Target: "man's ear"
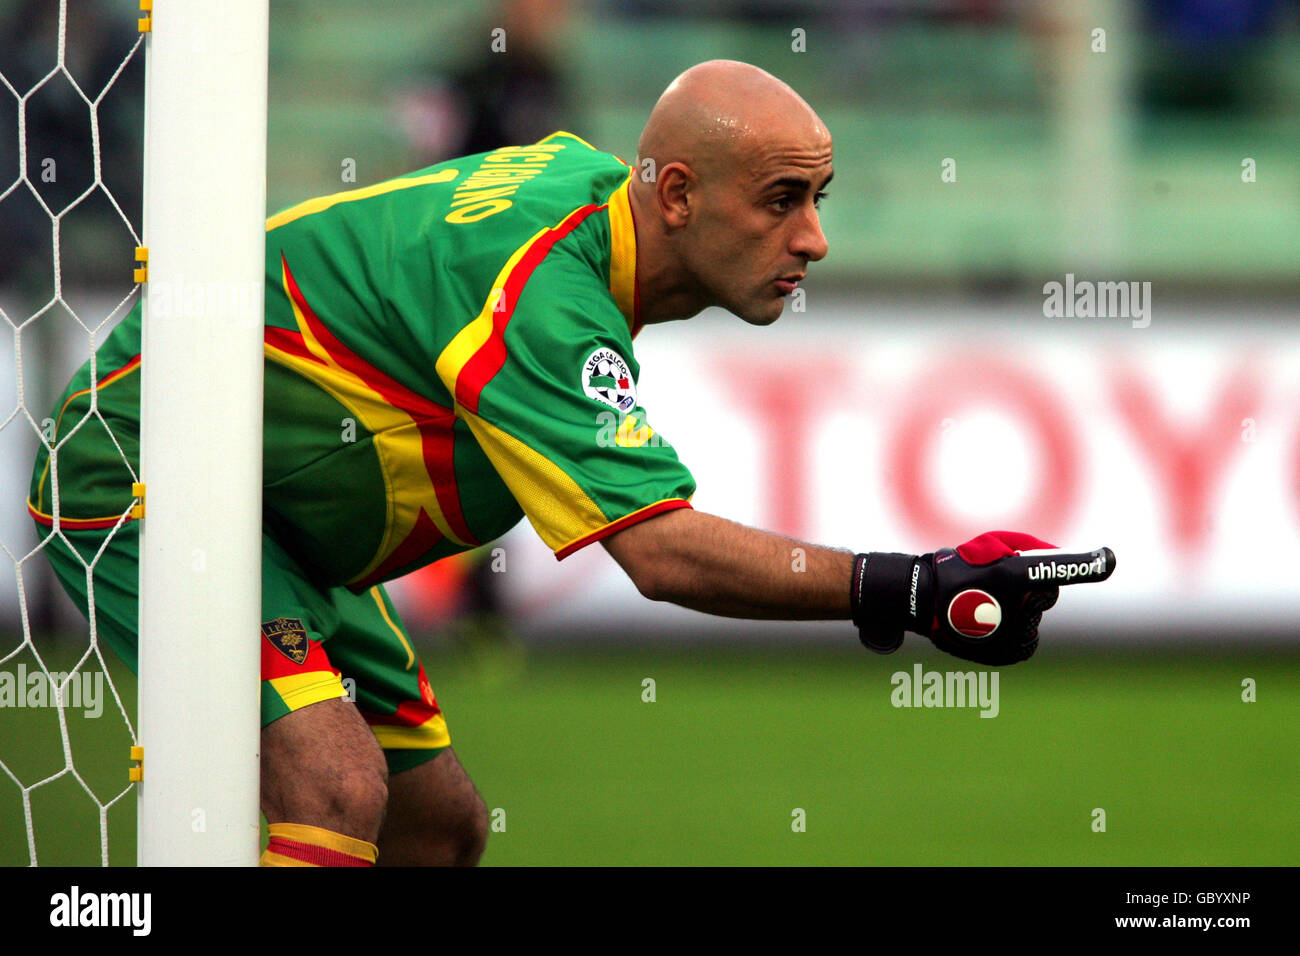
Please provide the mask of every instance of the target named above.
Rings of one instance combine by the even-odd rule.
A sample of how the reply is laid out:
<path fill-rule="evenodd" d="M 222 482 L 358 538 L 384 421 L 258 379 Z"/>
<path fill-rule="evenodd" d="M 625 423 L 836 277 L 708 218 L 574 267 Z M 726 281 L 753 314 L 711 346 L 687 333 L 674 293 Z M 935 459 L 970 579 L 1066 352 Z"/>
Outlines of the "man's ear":
<path fill-rule="evenodd" d="M 698 179 L 692 170 L 682 162 L 667 164 L 659 169 L 656 181 L 656 199 L 665 224 L 672 229 L 678 229 L 687 225 L 691 215 Z"/>

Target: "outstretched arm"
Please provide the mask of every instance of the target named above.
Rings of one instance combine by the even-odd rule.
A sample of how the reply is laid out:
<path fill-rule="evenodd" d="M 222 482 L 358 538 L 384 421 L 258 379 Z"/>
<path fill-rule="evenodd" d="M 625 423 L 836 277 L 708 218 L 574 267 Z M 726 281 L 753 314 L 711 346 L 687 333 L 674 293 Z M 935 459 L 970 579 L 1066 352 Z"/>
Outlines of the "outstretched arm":
<path fill-rule="evenodd" d="M 803 620 L 850 619 L 850 581 L 854 559 L 853 553 L 804 543 L 684 507 L 641 521 L 603 540 L 604 545 L 645 597 L 713 614 L 737 618 Z"/>
<path fill-rule="evenodd" d="M 906 630 L 925 636 L 947 653 L 988 665 L 1010 664 L 1030 657 L 1037 647 L 1040 616 L 1056 603 L 1060 585 L 1104 581 L 1115 568 L 1115 556 L 1108 548 L 1070 555 L 1028 534 L 1000 531 L 988 532 L 958 546 L 920 555 L 874 552 L 856 554 L 803 543 L 690 509 L 679 509 L 650 518 L 608 537 L 604 545 L 646 597 L 722 616 L 783 620 L 853 619 L 864 646 L 883 654 L 899 648 Z"/>

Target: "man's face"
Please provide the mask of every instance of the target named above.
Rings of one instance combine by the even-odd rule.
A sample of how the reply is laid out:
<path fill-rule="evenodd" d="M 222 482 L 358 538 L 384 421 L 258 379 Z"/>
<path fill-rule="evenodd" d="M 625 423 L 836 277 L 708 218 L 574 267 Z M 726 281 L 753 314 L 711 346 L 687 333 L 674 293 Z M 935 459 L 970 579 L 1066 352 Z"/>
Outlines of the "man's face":
<path fill-rule="evenodd" d="M 806 273 L 809 262 L 823 259 L 829 247 L 820 226 L 818 207 L 833 173 L 831 139 L 822 129 L 812 135 L 771 137 L 729 164 L 722 164 L 701 174 L 698 195 L 699 201 L 690 244 L 689 266 L 711 301 L 754 325 L 767 325 L 780 317 L 786 299 Z"/>

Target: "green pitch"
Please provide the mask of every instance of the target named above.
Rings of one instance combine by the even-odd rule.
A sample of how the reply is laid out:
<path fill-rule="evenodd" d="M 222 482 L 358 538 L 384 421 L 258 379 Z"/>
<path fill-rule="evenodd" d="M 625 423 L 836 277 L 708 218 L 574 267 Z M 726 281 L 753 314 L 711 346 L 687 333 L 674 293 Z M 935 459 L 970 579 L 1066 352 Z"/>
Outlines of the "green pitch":
<path fill-rule="evenodd" d="M 483 658 L 430 649 L 424 657 L 460 756 L 504 830 L 491 835 L 484 864 L 764 864 L 1295 865 L 1300 858 L 1300 780 L 1294 773 L 1295 727 L 1300 725 L 1300 655 L 1256 652 L 1216 656 L 1041 653 L 1030 663 L 999 671 L 997 717 L 981 719 L 978 708 L 896 708 L 890 703 L 895 671 L 961 669 L 953 659 L 911 652 L 880 659 L 855 650 L 792 652 L 638 648 L 624 651 L 534 651 L 520 669 L 483 665 Z M 32 797 L 42 864 L 98 862 L 97 812 L 76 781 L 67 776 Z M 0 708 L 0 755 L 21 774 L 61 767 L 56 724 L 50 711 Z M 73 719 L 69 726 L 78 769 L 91 786 L 113 793 L 126 774 L 126 735 L 108 710 L 97 720 Z M 27 863 L 20 799 L 12 782 L 0 774 L 0 865 Z M 134 795 L 128 795 L 109 813 L 111 862 L 134 863 Z M 1257 703 L 1242 702 L 1244 678 L 1255 680 Z M 1105 812 L 1105 832 L 1094 832 L 1097 808 Z"/>

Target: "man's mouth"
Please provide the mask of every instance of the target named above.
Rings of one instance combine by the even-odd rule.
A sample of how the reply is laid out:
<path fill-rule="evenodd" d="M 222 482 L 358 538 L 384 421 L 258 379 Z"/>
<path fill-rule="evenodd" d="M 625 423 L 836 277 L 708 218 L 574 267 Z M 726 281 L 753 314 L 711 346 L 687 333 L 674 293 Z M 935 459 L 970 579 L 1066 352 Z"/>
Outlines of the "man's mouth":
<path fill-rule="evenodd" d="M 780 292 L 782 296 L 791 294 L 795 289 L 800 281 L 806 277 L 804 273 L 785 276 L 775 280 L 775 284 Z"/>

